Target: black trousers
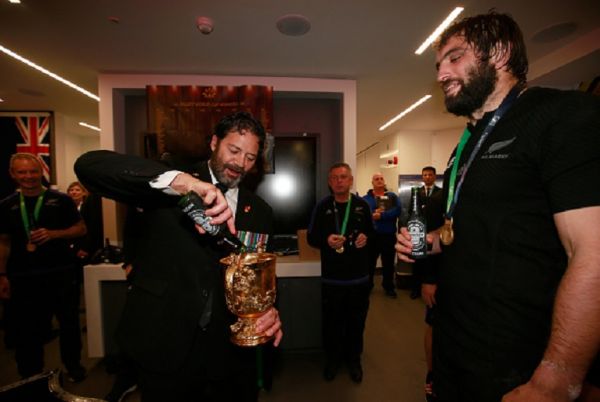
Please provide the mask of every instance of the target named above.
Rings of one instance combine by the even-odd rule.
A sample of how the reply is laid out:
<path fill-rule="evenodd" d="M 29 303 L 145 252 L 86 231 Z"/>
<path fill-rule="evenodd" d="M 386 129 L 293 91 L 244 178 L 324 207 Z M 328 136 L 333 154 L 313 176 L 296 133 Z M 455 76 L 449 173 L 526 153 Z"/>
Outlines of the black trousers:
<path fill-rule="evenodd" d="M 16 362 L 19 374 L 24 378 L 42 372 L 44 368 L 44 344 L 47 339 L 49 326 L 54 315 L 57 319 L 59 324 L 60 350 L 61 359 L 67 370 L 77 367 L 80 363 L 82 346 L 79 317 L 80 287 L 75 266 L 70 269 L 49 273 L 14 277 L 10 277 L 11 297 L 8 302 L 10 312 L 8 326 L 11 336 L 14 341 Z"/>
<path fill-rule="evenodd" d="M 396 238 L 395 234 L 383 234 L 377 233 L 370 238 L 368 243 L 370 260 L 369 273 L 371 284 L 371 288 L 374 284 L 374 275 L 378 257 L 381 256 L 382 266 L 382 285 L 385 290 L 394 290 L 394 278 L 395 248 Z"/>
<path fill-rule="evenodd" d="M 138 365 L 136 369 L 138 376 L 142 402 L 162 402 L 166 401 L 189 402 L 256 402 L 258 397 L 257 372 L 257 348 L 263 347 L 239 347 L 229 344 L 229 336 L 220 330 L 215 331 L 198 329 L 193 346 L 183 367 L 175 372 L 162 373 L 149 371 Z"/>
<path fill-rule="evenodd" d="M 323 344 L 328 360 L 335 363 L 345 361 L 350 364 L 359 363 L 363 348 L 363 336 L 369 304 L 369 284 L 365 282 L 364 284 L 345 286 L 322 284 L 322 294 Z"/>

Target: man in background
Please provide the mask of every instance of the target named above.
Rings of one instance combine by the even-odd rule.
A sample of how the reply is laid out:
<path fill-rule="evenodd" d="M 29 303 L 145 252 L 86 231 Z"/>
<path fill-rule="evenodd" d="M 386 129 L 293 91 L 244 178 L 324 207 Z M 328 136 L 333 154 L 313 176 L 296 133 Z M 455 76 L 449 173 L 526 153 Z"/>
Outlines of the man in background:
<path fill-rule="evenodd" d="M 514 20 L 508 15 L 492 12 L 463 19 L 448 28 L 441 36 L 437 45 L 437 79 L 444 93 L 447 110 L 470 121 L 445 171 L 444 191 L 447 195 L 444 227 L 427 235 L 434 252 L 443 252 L 436 297 L 438 301 L 433 333 L 434 355 L 434 389 L 440 401 L 487 402 L 573 401 L 578 397 L 587 371 L 600 347 L 600 236 L 594 235 L 600 225 L 600 192 L 592 185 L 600 175 L 600 98 L 580 92 L 526 87 L 528 64 L 522 33 Z M 396 246 L 400 258 L 408 262 L 411 247 L 409 234 L 402 230 Z"/>
<path fill-rule="evenodd" d="M 10 175 L 17 185 L 17 192 L 0 202 L 0 298 L 7 299 L 8 322 L 7 327 L 15 344 L 15 357 L 19 374 L 24 378 L 40 373 L 44 370 L 44 345 L 52 319 L 55 315 L 59 324 L 60 348 L 61 359 L 66 368 L 68 379 L 74 382 L 81 382 L 87 374 L 80 363 L 82 345 L 79 318 L 79 304 L 80 296 L 78 276 L 78 263 L 70 247 L 71 240 L 86 234 L 86 227 L 72 199 L 65 194 L 45 188 L 42 184 L 42 165 L 34 154 L 16 153 L 10 158 Z"/>
<path fill-rule="evenodd" d="M 397 228 L 397 221 L 401 211 L 400 201 L 397 195 L 393 192 L 387 190 L 385 180 L 382 174 L 378 172 L 372 176 L 372 183 L 373 187 L 363 198 L 368 203 L 371 210 L 375 231 L 373 238 L 369 242 L 370 264 L 369 268 L 370 286 L 372 290 L 374 283 L 374 276 L 378 259 L 381 256 L 382 270 L 382 283 L 386 296 L 393 298 L 397 297 L 394 282 L 395 260 L 395 247 Z"/>
<path fill-rule="evenodd" d="M 369 304 L 369 255 L 366 241 L 373 235 L 373 227 L 369 205 L 362 198 L 350 193 L 353 182 L 351 167 L 345 163 L 336 163 L 329 169 L 328 182 L 332 194 L 321 200 L 313 211 L 307 234 L 309 244 L 321 250 L 323 342 L 327 360 L 323 374 L 326 382 L 334 379 L 342 362 L 347 364 L 352 382 L 362 383 L 363 373 L 361 361 L 365 323 Z"/>

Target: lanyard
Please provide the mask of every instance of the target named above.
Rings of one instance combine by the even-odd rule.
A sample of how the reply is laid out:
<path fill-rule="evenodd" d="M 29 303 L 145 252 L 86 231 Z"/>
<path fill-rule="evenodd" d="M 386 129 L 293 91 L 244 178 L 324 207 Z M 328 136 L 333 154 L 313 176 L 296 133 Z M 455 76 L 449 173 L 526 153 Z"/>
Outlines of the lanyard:
<path fill-rule="evenodd" d="M 28 214 L 25 203 L 25 199 L 21 191 L 20 194 L 20 209 L 22 221 L 24 226 L 27 237 L 30 238 L 30 232 L 32 227 L 35 226 L 39 218 L 45 192 L 45 190 L 43 190 L 40 195 L 38 195 L 35 205 L 33 215 L 31 216 Z"/>
<path fill-rule="evenodd" d="M 351 201 L 352 198 L 350 194 L 349 196 L 345 211 L 341 230 L 340 230 L 337 211 L 338 212 L 335 200 L 335 198 L 333 199 L 334 213 L 335 220 L 336 230 L 339 234 L 343 236 L 346 230 L 347 225 L 349 216 Z"/>
<path fill-rule="evenodd" d="M 497 123 L 513 104 L 522 89 L 520 85 L 515 85 L 504 99 L 501 104 L 496 110 L 484 130 L 469 157 L 465 165 L 458 184 L 455 189 L 458 167 L 463 150 L 471 135 L 467 127 L 464 131 L 458 144 L 449 180 L 449 190 L 446 209 L 446 218 L 451 219 L 458 200 L 459 194 L 461 188 L 468 170 L 475 157 L 485 140 L 489 135 Z"/>

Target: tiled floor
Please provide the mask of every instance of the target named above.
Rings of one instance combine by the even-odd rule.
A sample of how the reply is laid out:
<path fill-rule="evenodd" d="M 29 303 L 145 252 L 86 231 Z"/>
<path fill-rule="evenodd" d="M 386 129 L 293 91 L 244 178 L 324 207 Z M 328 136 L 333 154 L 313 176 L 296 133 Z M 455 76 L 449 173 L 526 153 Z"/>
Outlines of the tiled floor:
<path fill-rule="evenodd" d="M 424 402 L 423 381 L 425 373 L 425 365 L 423 349 L 423 328 L 424 305 L 420 300 L 411 300 L 406 290 L 398 290 L 398 299 L 388 299 L 381 288 L 377 286 L 372 293 L 365 337 L 365 351 L 363 357 L 364 381 L 358 385 L 351 382 L 347 372 L 342 370 L 333 382 L 325 382 L 322 378 L 323 355 L 318 351 L 298 353 L 287 352 L 281 354 L 271 391 L 261 391 L 260 402 L 317 402 L 324 401 L 347 402 L 369 401 L 378 402 Z M 90 374 L 82 383 L 76 384 L 66 383 L 64 389 L 74 394 L 89 397 L 102 398 L 111 387 L 113 376 L 107 373 L 101 359 L 87 357 L 82 361 Z M 0 344 L 0 387 L 18 380 L 14 359 L 14 353 Z M 46 367 L 50 369 L 60 367 L 58 352 L 58 340 L 53 340 L 46 348 Z M 133 393 L 124 400 L 128 402 L 139 401 L 139 394 Z M 84 344 L 84 356 L 86 356 L 86 348 Z"/>

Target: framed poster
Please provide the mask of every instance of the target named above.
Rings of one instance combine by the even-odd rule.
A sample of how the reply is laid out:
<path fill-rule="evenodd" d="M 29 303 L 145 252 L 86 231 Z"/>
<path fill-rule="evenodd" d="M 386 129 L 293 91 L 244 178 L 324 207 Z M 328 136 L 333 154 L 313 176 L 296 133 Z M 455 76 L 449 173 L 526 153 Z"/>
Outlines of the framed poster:
<path fill-rule="evenodd" d="M 159 159 L 166 153 L 180 157 L 206 159 L 210 153 L 209 145 L 214 128 L 221 118 L 234 112 L 243 111 L 250 113 L 261 122 L 268 134 L 272 134 L 273 108 L 273 87 L 254 85 L 232 86 L 205 86 L 189 85 L 179 86 L 150 85 L 146 86 L 148 118 L 148 132 L 144 135 L 145 157 Z"/>

